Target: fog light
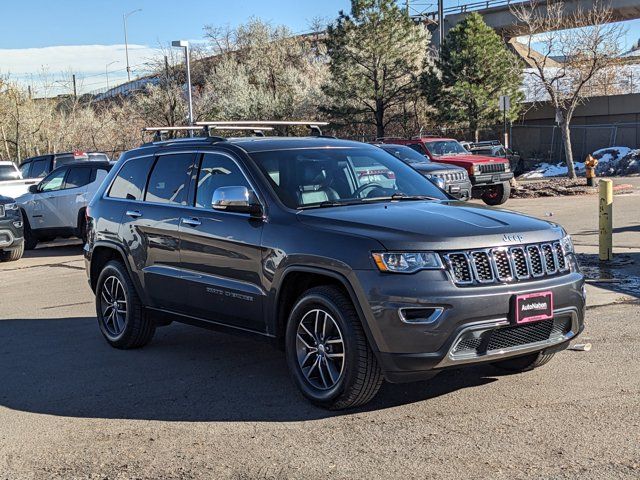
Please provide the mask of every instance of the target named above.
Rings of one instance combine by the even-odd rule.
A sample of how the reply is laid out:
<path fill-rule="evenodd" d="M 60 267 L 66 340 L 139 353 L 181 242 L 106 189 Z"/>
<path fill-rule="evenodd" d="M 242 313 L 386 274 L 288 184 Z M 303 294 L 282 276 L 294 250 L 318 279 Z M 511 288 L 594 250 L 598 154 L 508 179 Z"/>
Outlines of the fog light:
<path fill-rule="evenodd" d="M 444 311 L 444 307 L 434 307 L 432 308 L 403 308 L 399 309 L 399 315 L 402 322 L 410 324 L 430 324 L 436 322 L 440 317 Z"/>
<path fill-rule="evenodd" d="M 15 228 L 22 228 L 23 224 L 23 222 L 21 221 L 14 221 L 13 224 Z"/>

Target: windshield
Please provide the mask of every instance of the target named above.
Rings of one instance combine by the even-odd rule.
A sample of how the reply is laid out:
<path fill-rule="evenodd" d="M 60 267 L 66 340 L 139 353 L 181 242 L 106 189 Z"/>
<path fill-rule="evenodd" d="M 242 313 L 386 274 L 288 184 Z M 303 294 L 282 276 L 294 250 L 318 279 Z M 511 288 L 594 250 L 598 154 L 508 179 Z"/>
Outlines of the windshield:
<path fill-rule="evenodd" d="M 422 163 L 428 162 L 429 159 L 415 150 L 409 147 L 401 145 L 381 145 L 380 148 L 393 155 L 397 158 L 409 164 Z"/>
<path fill-rule="evenodd" d="M 360 148 L 319 148 L 273 151 L 252 153 L 251 156 L 264 174 L 282 202 L 290 208 L 301 208 L 342 205 L 377 201 L 421 198 L 447 199 L 446 195 L 429 181 L 410 167 L 377 147 L 367 146 Z"/>
<path fill-rule="evenodd" d="M 0 181 L 13 180 L 22 179 L 19 173 L 13 165 L 0 165 Z"/>
<path fill-rule="evenodd" d="M 426 142 L 426 146 L 428 150 L 432 155 L 437 156 L 457 155 L 466 154 L 470 153 L 456 140 L 443 140 L 441 141 Z"/>

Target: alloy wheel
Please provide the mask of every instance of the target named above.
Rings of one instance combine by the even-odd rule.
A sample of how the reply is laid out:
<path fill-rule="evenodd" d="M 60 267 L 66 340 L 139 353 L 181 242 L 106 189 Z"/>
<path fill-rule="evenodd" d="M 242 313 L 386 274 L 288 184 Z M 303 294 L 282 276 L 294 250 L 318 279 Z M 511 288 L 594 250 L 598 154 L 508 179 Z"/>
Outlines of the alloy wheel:
<path fill-rule="evenodd" d="M 122 283 L 117 277 L 112 275 L 105 279 L 100 293 L 101 297 L 101 309 L 102 317 L 101 319 L 105 329 L 110 336 L 117 337 L 124 331 L 126 325 L 127 307 L 126 294 Z"/>
<path fill-rule="evenodd" d="M 327 390 L 333 388 L 341 378 L 344 369 L 345 359 L 345 346 L 341 330 L 333 317 L 327 312 L 321 309 L 315 309 L 308 312 L 303 316 L 298 325 L 296 341 L 296 350 L 299 367 L 308 383 L 319 390 Z"/>

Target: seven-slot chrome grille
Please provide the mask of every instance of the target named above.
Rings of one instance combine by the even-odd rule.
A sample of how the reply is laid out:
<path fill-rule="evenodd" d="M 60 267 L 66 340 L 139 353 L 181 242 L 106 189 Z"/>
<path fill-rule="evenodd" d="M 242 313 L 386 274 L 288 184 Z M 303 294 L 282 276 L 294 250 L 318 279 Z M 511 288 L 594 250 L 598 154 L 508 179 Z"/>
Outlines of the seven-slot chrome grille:
<path fill-rule="evenodd" d="M 495 283 L 506 283 L 529 280 L 569 272 L 569 265 L 560 242 L 554 242 L 508 247 L 499 247 L 446 253 L 443 257 L 456 285 L 473 285 Z"/>
<path fill-rule="evenodd" d="M 491 163 L 481 164 L 479 165 L 479 169 L 481 173 L 495 173 L 504 172 L 505 170 L 505 163 L 499 162 L 501 163 Z"/>
<path fill-rule="evenodd" d="M 435 176 L 441 178 L 447 182 L 457 182 L 465 180 L 466 175 L 464 171 L 461 171 L 457 172 L 445 172 L 441 173 L 437 172 L 433 174 Z"/>

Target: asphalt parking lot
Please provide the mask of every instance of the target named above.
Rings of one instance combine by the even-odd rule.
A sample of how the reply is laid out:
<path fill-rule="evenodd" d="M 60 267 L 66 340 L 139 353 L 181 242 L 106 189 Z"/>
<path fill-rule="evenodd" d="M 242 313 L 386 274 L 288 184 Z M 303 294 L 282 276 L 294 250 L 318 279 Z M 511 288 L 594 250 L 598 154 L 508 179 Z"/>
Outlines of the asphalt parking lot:
<path fill-rule="evenodd" d="M 20 262 L 0 264 L 0 442 L 0 478 L 231 478 L 235 479 L 334 478 L 640 478 L 640 292 L 627 287 L 627 280 L 640 274 L 640 194 L 615 197 L 616 252 L 628 258 L 623 275 L 589 283 L 590 302 L 582 341 L 594 344 L 590 352 L 563 351 L 549 365 L 522 375 L 503 375 L 490 366 L 447 371 L 427 382 L 402 385 L 384 385 L 378 397 L 363 409 L 337 413 L 314 408 L 301 397 L 289 379 L 283 355 L 268 345 L 176 324 L 160 329 L 149 347 L 133 351 L 117 351 L 107 346 L 98 330 L 79 246 L 76 242 L 54 242 L 27 254 Z M 587 259 L 597 253 L 597 197 L 512 200 L 507 207 L 561 223 L 573 234 L 579 252 Z"/>

